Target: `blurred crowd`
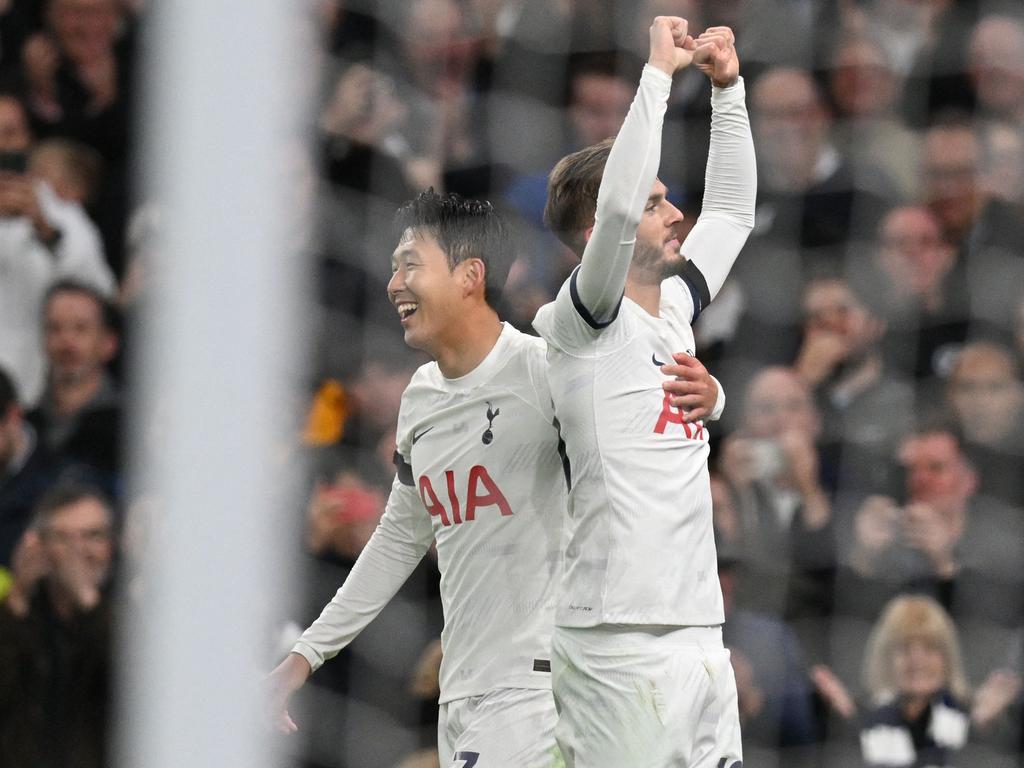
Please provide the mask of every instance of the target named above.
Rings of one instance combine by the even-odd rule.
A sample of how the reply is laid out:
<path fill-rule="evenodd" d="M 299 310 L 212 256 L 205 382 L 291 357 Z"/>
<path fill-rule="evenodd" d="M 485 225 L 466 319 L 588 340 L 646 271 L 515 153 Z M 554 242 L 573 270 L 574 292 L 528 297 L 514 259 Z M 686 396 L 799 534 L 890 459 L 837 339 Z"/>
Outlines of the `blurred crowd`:
<path fill-rule="evenodd" d="M 736 34 L 760 169 L 755 228 L 724 289 L 696 324 L 698 355 L 729 394 L 723 421 L 712 426 L 712 487 L 720 570 L 748 764 L 762 766 L 1021 766 L 1024 745 L 1024 4 L 1017 0 L 316 0 L 306 6 L 320 33 L 311 151 L 283 148 L 308 225 L 285 256 L 309 271 L 311 351 L 292 450 L 304 469 L 289 546 L 304 563 L 302 588 L 266 641 L 272 655 L 284 653 L 341 584 L 384 510 L 400 396 L 422 356 L 405 348 L 387 293 L 395 207 L 425 187 L 490 199 L 513 220 L 517 255 L 502 316 L 524 331 L 574 267 L 574 258 L 542 225 L 547 171 L 563 154 L 616 134 L 633 97 L 654 15 L 682 15 L 694 30 L 729 24 Z M 124 362 L 138 303 L 152 290 L 147 265 L 167 217 L 135 189 L 136 42 L 147 8 L 138 0 L 0 0 L 0 766 L 109 766 L 111 630 L 119 608 L 113 589 L 143 550 L 129 512 L 146 503 L 126 497 L 122 400 L 133 391 Z M 428 557 L 380 618 L 313 678 L 294 704 L 301 731 L 287 745 L 297 767 L 433 766 L 440 622 L 437 567 Z M 665 124 L 662 178 L 690 227 L 701 210 L 710 113 L 708 79 L 685 72 L 675 79 Z"/>

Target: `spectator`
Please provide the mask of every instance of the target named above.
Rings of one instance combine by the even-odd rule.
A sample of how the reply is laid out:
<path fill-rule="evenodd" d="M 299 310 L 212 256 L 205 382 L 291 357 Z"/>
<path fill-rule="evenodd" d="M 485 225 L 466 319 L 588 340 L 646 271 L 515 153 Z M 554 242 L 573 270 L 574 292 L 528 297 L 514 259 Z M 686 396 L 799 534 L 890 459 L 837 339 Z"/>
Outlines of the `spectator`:
<path fill-rule="evenodd" d="M 967 43 L 978 16 L 981 3 L 976 0 L 926 0 L 919 2 L 908 0 L 883 1 L 872 3 L 871 11 L 876 13 L 872 27 L 890 50 L 907 52 L 907 78 L 902 100 L 907 121 L 912 127 L 923 128 L 933 123 L 938 115 L 951 110 L 970 112 L 974 106 L 974 97 L 966 71 Z"/>
<path fill-rule="evenodd" d="M 863 672 L 866 689 L 871 696 L 872 707 L 864 716 L 860 732 L 861 751 L 864 765 L 870 768 L 885 766 L 950 766 L 962 764 L 956 756 L 967 744 L 969 728 L 968 689 L 962 665 L 956 627 L 944 609 L 930 597 L 904 596 L 889 603 L 873 630 L 866 651 Z"/>
<path fill-rule="evenodd" d="M 871 618 L 884 602 L 900 590 L 913 589 L 934 596 L 951 613 L 966 641 L 965 662 L 969 680 L 980 681 L 1009 653 L 1015 631 L 1024 617 L 1024 580 L 1019 563 L 1024 562 L 1024 513 L 977 494 L 978 474 L 965 455 L 956 435 L 947 428 L 926 427 L 905 437 L 898 454 L 906 472 L 906 505 L 899 509 L 891 499 L 870 497 L 857 511 L 853 520 L 852 544 L 845 554 L 836 593 L 836 615 L 853 618 L 852 623 L 835 623 L 836 642 L 856 646 L 856 617 Z"/>
<path fill-rule="evenodd" d="M 116 273 L 120 274 L 123 261 L 123 236 L 128 210 L 133 125 L 134 43 L 133 17 L 118 0 L 47 0 L 45 4 L 45 29 L 29 38 L 23 50 L 29 109 L 39 135 L 67 137 L 93 147 L 103 157 L 105 173 L 97 197 L 97 217 L 108 258 Z"/>
<path fill-rule="evenodd" d="M 772 367 L 764 369 L 750 382 L 743 405 L 743 418 L 738 430 L 724 442 L 717 464 L 736 511 L 733 525 L 718 528 L 723 541 L 743 559 L 745 576 L 736 597 L 736 605 L 771 615 L 784 616 L 793 566 L 807 567 L 802 558 L 813 560 L 815 551 L 823 547 L 821 537 L 828 541 L 831 505 L 820 479 L 820 460 L 816 444 L 820 431 L 820 420 L 806 384 L 790 369 Z"/>
<path fill-rule="evenodd" d="M 409 116 L 400 132 L 408 147 L 409 158 L 406 163 L 414 188 L 432 187 L 460 193 L 470 197 L 485 195 L 490 191 L 486 142 L 486 114 L 476 82 L 480 60 L 479 31 L 470 7 L 453 0 L 414 0 L 402 5 L 397 25 L 400 62 L 396 78 L 401 101 L 409 108 Z"/>
<path fill-rule="evenodd" d="M 982 190 L 987 199 L 1019 207 L 1024 205 L 1024 131 L 1018 123 L 997 120 L 983 123 L 981 133 L 981 144 L 982 152 L 980 166 Z"/>
<path fill-rule="evenodd" d="M 1021 688 L 1020 677 L 1006 670 L 996 670 L 972 695 L 966 678 L 958 630 L 949 614 L 934 599 L 921 595 L 910 595 L 893 598 L 875 624 L 868 642 L 862 672 L 863 683 L 870 699 L 867 710 L 860 718 L 860 747 L 866 766 L 926 765 L 931 766 L 973 765 L 996 766 L 1015 764 L 1016 741 L 1019 737 L 1020 710 L 1015 704 Z"/>
<path fill-rule="evenodd" d="M 10 377 L 0 368 L 0 569 L 9 569 L 14 549 L 30 522 L 32 513 L 37 501 L 56 479 L 58 466 L 47 458 L 45 450 L 40 446 L 34 429 L 25 419 Z"/>
<path fill-rule="evenodd" d="M 891 180 L 894 186 L 891 190 L 883 185 L 875 191 L 882 195 L 896 195 L 905 200 L 914 199 L 920 190 L 920 159 L 922 150 L 920 137 L 904 125 L 895 110 L 902 88 L 902 80 L 891 65 L 889 52 L 879 40 L 864 36 L 844 38 L 838 45 L 832 55 L 829 83 L 830 96 L 837 112 L 835 134 L 838 147 L 850 161 L 855 177 L 870 185 L 872 177 Z"/>
<path fill-rule="evenodd" d="M 925 200 L 942 225 L 944 238 L 956 249 L 962 261 L 969 233 L 980 215 L 984 202 L 979 181 L 980 146 L 972 125 L 962 119 L 950 117 L 928 129 L 925 135 L 924 166 Z"/>
<path fill-rule="evenodd" d="M 1024 24 L 1020 17 L 993 15 L 982 16 L 971 34 L 968 46 L 968 72 L 971 84 L 976 96 L 976 107 L 980 117 L 1001 119 L 1019 125 L 1024 118 Z"/>
<path fill-rule="evenodd" d="M 320 125 L 325 145 L 325 170 L 328 180 L 334 185 L 382 198 L 393 206 L 408 197 L 413 175 L 400 161 L 409 153 L 399 132 L 406 120 L 407 110 L 397 95 L 394 82 L 390 76 L 365 62 L 346 64 L 337 78 L 329 101 L 324 110 Z"/>
<path fill-rule="evenodd" d="M 102 768 L 109 764 L 107 736 L 110 693 L 112 611 L 108 590 L 114 551 L 111 507 L 95 489 L 76 485 L 58 485 L 40 501 L 32 528 L 23 536 L 14 561 L 14 585 L 0 609 L 0 751 L 6 764 L 76 768 Z"/>
<path fill-rule="evenodd" d="M 120 448 L 121 411 L 120 392 L 106 368 L 119 348 L 113 308 L 101 294 L 84 284 L 62 280 L 48 291 L 44 309 L 45 347 L 50 368 L 48 387 L 39 405 L 28 414 L 28 418 L 37 431 L 40 443 L 51 456 L 75 460 L 95 469 L 111 491 L 116 490 L 121 463 Z"/>
<path fill-rule="evenodd" d="M 566 122 L 565 137 L 562 145 L 566 153 L 590 146 L 617 134 L 632 101 L 635 90 L 632 78 L 627 76 L 621 59 L 611 54 L 586 54 L 571 59 L 568 92 L 568 103 L 565 109 Z M 547 194 L 547 170 L 519 177 L 511 183 L 506 195 L 512 205 L 528 223 L 540 231 L 544 229 L 543 212 Z M 556 278 L 552 278 L 551 285 L 560 284 Z"/>
<path fill-rule="evenodd" d="M 773 759 L 789 766 L 807 764 L 809 747 L 817 737 L 817 725 L 812 705 L 812 691 L 804 668 L 801 648 L 792 630 L 777 617 L 754 609 L 738 607 L 735 598 L 737 590 L 749 575 L 736 549 L 724 542 L 718 549 L 718 571 L 722 589 L 726 620 L 723 626 L 723 642 L 730 651 L 737 684 L 741 724 L 745 744 L 744 759 L 752 764 L 764 765 Z M 716 521 L 736 514 L 728 487 L 716 478 L 712 478 L 712 497 Z"/>
<path fill-rule="evenodd" d="M 948 381 L 947 402 L 965 441 L 964 450 L 979 473 L 979 493 L 991 496 L 1020 509 L 1024 508 L 1024 388 L 1018 364 L 1010 350 L 996 343 L 976 342 L 963 348 L 957 358 Z"/>
<path fill-rule="evenodd" d="M 832 120 L 818 86 L 809 71 L 774 67 L 757 79 L 751 94 L 751 116 L 757 153 L 760 183 L 755 228 L 733 273 L 742 292 L 743 311 L 732 334 L 723 334 L 730 354 L 740 365 L 732 380 L 738 383 L 749 378 L 751 370 L 742 368 L 742 361 L 785 364 L 792 360 L 798 338 L 800 297 L 805 273 L 841 263 L 850 244 L 873 233 L 884 207 L 877 195 L 859 188 L 851 170 L 832 139 Z"/>
<path fill-rule="evenodd" d="M 46 181 L 60 200 L 79 205 L 86 209 L 93 201 L 100 179 L 102 161 L 98 153 L 90 147 L 71 140 L 63 139 L 47 139 L 38 143 L 32 152 L 29 164 L 30 169 L 35 176 Z"/>
<path fill-rule="evenodd" d="M 819 277 L 810 279 L 805 290 L 802 304 L 804 316 L 803 341 L 793 367 L 812 390 L 823 422 L 823 441 L 825 449 L 836 465 L 836 487 L 843 491 L 859 492 L 888 487 L 891 459 L 898 441 L 909 426 L 914 406 L 913 386 L 886 369 L 881 345 L 887 324 L 865 301 L 866 290 L 855 291 L 852 282 L 836 277 Z"/>
<path fill-rule="evenodd" d="M 954 284 L 956 252 L 944 239 L 940 223 L 929 208 L 919 205 L 907 205 L 891 209 L 882 220 L 873 260 L 877 282 L 869 288 L 877 298 L 877 304 L 884 307 L 887 330 L 883 345 L 887 354 L 886 365 L 916 379 L 918 387 L 931 384 L 948 376 L 951 359 L 968 334 L 967 308 L 958 285 Z"/>
<path fill-rule="evenodd" d="M 557 240 L 544 225 L 543 214 L 547 196 L 549 165 L 542 171 L 522 174 L 511 180 L 505 193 L 506 201 L 524 223 L 518 234 L 525 246 L 511 271 L 504 295 L 509 321 L 518 328 L 529 329 L 537 310 L 547 302 L 578 262 L 574 255 Z M 569 82 L 562 143 L 563 153 L 569 153 L 616 135 L 627 113 L 635 91 L 634 78 L 627 75 L 627 58 L 609 53 L 577 54 L 569 59 Z"/>
<path fill-rule="evenodd" d="M 979 184 L 984 202 L 982 209 L 968 236 L 966 272 L 972 319 L 1001 334 L 1011 330 L 1013 314 L 1024 291 L 1024 144 L 1024 134 L 1019 123 L 1008 124 L 992 122 L 983 125 L 979 133 Z"/>
<path fill-rule="evenodd" d="M 0 153 L 4 153 L 6 168 L 0 171 L 0 290 L 0 362 L 13 376 L 23 403 L 32 407 L 38 400 L 44 385 L 45 367 L 39 320 L 46 291 L 59 278 L 73 278 L 87 283 L 106 296 L 114 290 L 113 277 L 105 262 L 98 232 L 79 204 L 60 199 L 46 181 L 26 172 L 28 154 L 32 147 L 32 138 L 21 102 L 9 96 L 0 96 Z"/>

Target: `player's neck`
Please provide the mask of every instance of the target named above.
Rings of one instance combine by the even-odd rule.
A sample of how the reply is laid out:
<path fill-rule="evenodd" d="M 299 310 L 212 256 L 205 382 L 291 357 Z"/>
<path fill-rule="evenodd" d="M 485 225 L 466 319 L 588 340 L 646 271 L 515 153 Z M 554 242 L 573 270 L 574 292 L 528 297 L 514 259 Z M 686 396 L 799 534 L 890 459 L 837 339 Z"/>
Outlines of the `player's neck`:
<path fill-rule="evenodd" d="M 625 290 L 625 296 L 640 306 L 649 314 L 654 317 L 660 317 L 660 308 L 661 286 L 660 282 L 648 283 L 627 279 Z"/>
<path fill-rule="evenodd" d="M 449 379 L 459 378 L 473 371 L 491 352 L 502 332 L 502 321 L 492 309 L 486 310 L 464 316 L 455 331 L 436 352 L 435 358 L 442 375 Z"/>

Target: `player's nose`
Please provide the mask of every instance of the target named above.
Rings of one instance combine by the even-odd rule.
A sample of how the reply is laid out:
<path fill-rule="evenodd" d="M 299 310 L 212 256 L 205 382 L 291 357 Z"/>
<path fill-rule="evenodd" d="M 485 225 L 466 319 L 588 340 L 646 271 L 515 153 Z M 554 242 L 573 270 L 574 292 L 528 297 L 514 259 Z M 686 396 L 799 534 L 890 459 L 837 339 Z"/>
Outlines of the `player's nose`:
<path fill-rule="evenodd" d="M 399 269 L 394 271 L 388 283 L 386 288 L 389 301 L 394 302 L 398 292 L 404 288 L 404 277 L 402 269 Z"/>

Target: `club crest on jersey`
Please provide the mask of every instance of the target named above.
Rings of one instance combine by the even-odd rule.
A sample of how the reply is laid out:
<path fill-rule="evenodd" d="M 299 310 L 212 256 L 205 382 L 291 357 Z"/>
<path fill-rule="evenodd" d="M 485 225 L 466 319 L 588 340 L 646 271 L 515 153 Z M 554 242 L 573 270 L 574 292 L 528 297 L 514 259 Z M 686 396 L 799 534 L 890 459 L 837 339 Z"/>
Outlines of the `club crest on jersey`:
<path fill-rule="evenodd" d="M 494 435 L 492 429 L 494 420 L 500 413 L 500 409 L 492 409 L 492 405 L 489 400 L 487 403 L 488 408 L 487 410 L 488 428 L 483 432 L 481 440 L 484 445 L 489 445 L 493 440 Z"/>

